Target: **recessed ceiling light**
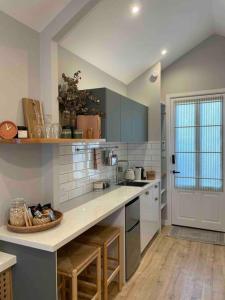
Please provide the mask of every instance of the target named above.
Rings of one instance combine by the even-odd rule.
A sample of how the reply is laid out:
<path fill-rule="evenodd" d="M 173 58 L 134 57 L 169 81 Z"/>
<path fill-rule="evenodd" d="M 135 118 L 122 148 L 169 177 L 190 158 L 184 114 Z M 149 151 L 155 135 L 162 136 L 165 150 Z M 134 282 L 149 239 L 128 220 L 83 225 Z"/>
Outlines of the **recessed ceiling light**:
<path fill-rule="evenodd" d="M 161 53 L 164 57 L 167 53 L 168 52 L 167 49 L 163 49 L 161 52 Z"/>
<path fill-rule="evenodd" d="M 140 10 L 140 6 L 138 5 L 133 5 L 131 9 L 132 14 L 134 15 L 138 14 Z"/>

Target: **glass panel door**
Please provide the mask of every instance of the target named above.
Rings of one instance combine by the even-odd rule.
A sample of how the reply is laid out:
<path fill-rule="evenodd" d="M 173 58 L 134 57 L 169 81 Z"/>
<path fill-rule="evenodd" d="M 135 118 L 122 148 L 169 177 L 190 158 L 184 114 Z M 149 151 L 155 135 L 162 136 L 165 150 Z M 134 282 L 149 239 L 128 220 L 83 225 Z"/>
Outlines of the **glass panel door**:
<path fill-rule="evenodd" d="M 174 177 L 175 188 L 179 189 L 213 191 L 223 191 L 223 105 L 223 95 L 216 96 L 200 97 L 195 99 L 191 98 L 187 98 L 175 101 L 175 125 L 174 129 L 175 137 L 175 148 L 176 168 L 180 173 Z"/>

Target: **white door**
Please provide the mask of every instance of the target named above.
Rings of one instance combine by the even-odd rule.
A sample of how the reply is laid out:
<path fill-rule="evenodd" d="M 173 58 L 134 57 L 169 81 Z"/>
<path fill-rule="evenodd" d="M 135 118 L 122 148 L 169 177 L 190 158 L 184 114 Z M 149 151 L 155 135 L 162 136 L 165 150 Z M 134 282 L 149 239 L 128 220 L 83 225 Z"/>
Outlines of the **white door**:
<path fill-rule="evenodd" d="M 223 110 L 224 94 L 218 94 L 216 95 L 210 95 L 176 98 L 170 98 L 170 118 L 171 122 L 170 129 L 170 145 L 171 153 L 170 162 L 171 204 L 172 224 L 213 230 L 224 231 L 225 215 L 225 205 L 223 171 Z"/>

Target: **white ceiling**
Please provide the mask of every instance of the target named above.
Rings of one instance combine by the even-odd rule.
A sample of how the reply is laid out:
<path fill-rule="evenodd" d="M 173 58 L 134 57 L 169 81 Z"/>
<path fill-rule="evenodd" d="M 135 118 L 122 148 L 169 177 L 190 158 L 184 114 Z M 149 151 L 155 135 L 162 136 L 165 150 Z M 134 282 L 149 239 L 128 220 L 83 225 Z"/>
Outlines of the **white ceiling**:
<path fill-rule="evenodd" d="M 164 68 L 173 62 L 212 34 L 217 33 L 225 36 L 225 0 L 103 0 L 93 8 L 60 42 L 63 47 L 69 50 L 105 72 L 127 84 L 155 63 L 161 60 Z M 63 8 L 72 0 L 0 0 L 0 9 L 4 12 L 21 22 L 40 32 L 44 29 Z M 132 16 L 130 12 L 130 8 L 133 3 L 139 3 L 141 6 L 141 12 L 136 16 Z M 160 53 L 163 48 L 168 48 L 168 54 L 163 58 Z"/>
<path fill-rule="evenodd" d="M 212 0 L 140 0 L 141 10 L 139 15 L 135 16 L 131 15 L 130 10 L 131 0 L 102 0 L 99 4 L 74 27 L 61 41 L 62 46 L 116 78 L 127 84 L 155 63 L 162 59 L 160 52 L 164 48 L 168 48 L 168 54 L 162 61 L 164 67 L 168 65 L 205 39 L 214 33 L 214 21 L 212 11 Z"/>
<path fill-rule="evenodd" d="M 40 32 L 52 21 L 55 17 L 71 0 L 0 0 L 0 10 L 14 18 L 24 24 Z"/>

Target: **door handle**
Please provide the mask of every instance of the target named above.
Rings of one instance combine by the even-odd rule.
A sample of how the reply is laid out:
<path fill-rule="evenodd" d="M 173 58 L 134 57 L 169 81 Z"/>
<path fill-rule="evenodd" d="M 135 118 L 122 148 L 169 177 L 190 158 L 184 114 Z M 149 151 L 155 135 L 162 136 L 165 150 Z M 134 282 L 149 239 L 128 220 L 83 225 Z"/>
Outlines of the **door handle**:
<path fill-rule="evenodd" d="M 149 191 L 146 191 L 145 194 L 148 195 L 149 195 Z"/>
<path fill-rule="evenodd" d="M 172 173 L 175 174 L 180 174 L 180 172 L 175 170 L 173 170 Z"/>
<path fill-rule="evenodd" d="M 155 201 L 158 201 L 158 198 L 156 196 Z"/>

